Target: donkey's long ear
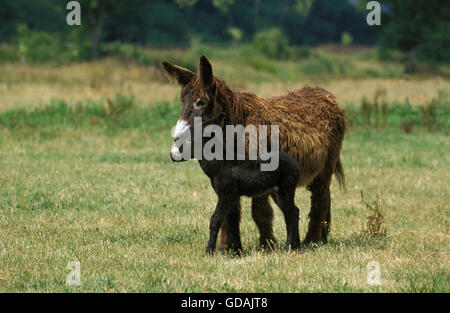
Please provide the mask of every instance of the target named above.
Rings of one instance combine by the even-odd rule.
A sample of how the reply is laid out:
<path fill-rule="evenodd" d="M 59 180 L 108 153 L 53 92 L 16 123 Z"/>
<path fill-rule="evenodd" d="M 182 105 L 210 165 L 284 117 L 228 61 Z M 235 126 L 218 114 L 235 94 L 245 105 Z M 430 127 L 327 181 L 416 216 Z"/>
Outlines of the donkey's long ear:
<path fill-rule="evenodd" d="M 200 58 L 198 73 L 200 78 L 200 80 L 202 87 L 206 90 L 210 90 L 214 85 L 214 77 L 211 64 L 210 63 L 208 59 L 203 55 Z"/>
<path fill-rule="evenodd" d="M 191 71 L 182 67 L 174 65 L 166 61 L 161 62 L 161 66 L 163 70 L 171 80 L 176 82 L 181 85 L 184 86 L 187 84 L 194 78 L 195 74 Z"/>

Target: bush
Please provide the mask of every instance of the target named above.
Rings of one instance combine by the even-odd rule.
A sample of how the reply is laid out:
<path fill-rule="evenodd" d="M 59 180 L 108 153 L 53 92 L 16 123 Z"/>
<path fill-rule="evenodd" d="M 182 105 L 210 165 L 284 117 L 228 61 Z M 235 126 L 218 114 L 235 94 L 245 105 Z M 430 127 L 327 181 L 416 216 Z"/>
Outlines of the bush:
<path fill-rule="evenodd" d="M 259 51 L 268 57 L 278 59 L 287 58 L 291 55 L 291 51 L 289 47 L 289 44 L 287 39 L 279 28 L 273 28 L 265 30 L 259 32 L 254 36 L 253 43 L 255 49 Z"/>
<path fill-rule="evenodd" d="M 353 43 L 353 39 L 349 32 L 343 32 L 341 35 L 341 44 L 345 46 L 351 45 Z"/>
<path fill-rule="evenodd" d="M 197 66 L 198 56 L 195 58 L 191 57 L 198 51 L 193 52 L 190 50 L 186 53 L 181 55 L 176 53 L 172 50 L 163 49 L 159 50 L 155 49 L 146 49 L 140 46 L 129 43 L 113 42 L 102 45 L 102 54 L 106 56 L 113 56 L 125 59 L 126 60 L 132 60 L 147 66 L 153 66 L 159 69 L 161 61 L 166 60 L 175 64 L 189 69 L 195 71 Z"/>
<path fill-rule="evenodd" d="M 431 60 L 441 62 L 445 62 L 450 63 L 450 54 L 445 47 L 449 47 L 450 43 L 450 22 L 444 21 L 439 23 L 438 31 L 430 31 L 426 42 L 423 43 L 418 49 L 418 53 L 420 57 L 427 60 Z"/>
<path fill-rule="evenodd" d="M 293 55 L 294 59 L 306 59 L 310 57 L 311 56 L 311 52 L 309 48 L 310 47 L 305 46 L 301 46 L 294 49 L 293 50 Z"/>
<path fill-rule="evenodd" d="M 330 76 L 339 77 L 345 76 L 354 71 L 354 65 L 350 59 L 341 58 L 321 52 L 322 53 L 316 53 L 308 59 L 303 63 L 301 64 L 300 68 L 303 74 L 308 75 L 326 75 Z"/>
<path fill-rule="evenodd" d="M 14 49 L 22 62 L 28 62 L 33 63 L 40 62 L 67 63 L 88 58 L 89 44 L 83 40 L 80 32 L 76 30 L 71 31 L 63 41 L 59 33 L 50 33 L 42 31 L 38 31 L 30 30 L 26 24 L 18 24 L 17 31 L 18 34 L 14 41 L 15 43 Z"/>
<path fill-rule="evenodd" d="M 18 31 L 17 46 L 20 57 L 22 61 L 27 62 L 41 62 L 50 60 L 56 58 L 60 52 L 60 48 L 61 44 L 57 38 L 48 33 L 40 31 L 31 31 L 26 24 L 19 24 L 17 31 Z"/>
<path fill-rule="evenodd" d="M 113 43 L 104 44 L 101 51 L 103 55 L 107 55 L 117 56 L 126 59 L 134 60 L 141 63 L 145 65 L 149 65 L 150 61 L 145 57 L 142 50 L 138 47 L 132 44 L 128 43 L 112 42 Z"/>
<path fill-rule="evenodd" d="M 18 61 L 19 59 L 17 53 L 17 49 L 16 51 L 15 47 L 3 44 L 1 45 L 0 46 L 0 63 L 5 63 Z"/>

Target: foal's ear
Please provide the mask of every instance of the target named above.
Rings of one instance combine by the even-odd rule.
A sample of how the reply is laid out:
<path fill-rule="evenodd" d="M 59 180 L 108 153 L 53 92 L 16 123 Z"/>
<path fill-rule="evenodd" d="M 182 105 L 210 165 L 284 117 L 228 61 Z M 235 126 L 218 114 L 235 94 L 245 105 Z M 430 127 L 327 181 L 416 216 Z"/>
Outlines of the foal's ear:
<path fill-rule="evenodd" d="M 194 78 L 195 74 L 191 71 L 185 68 L 178 66 L 172 64 L 166 61 L 161 62 L 161 66 L 163 70 L 169 78 L 171 80 L 176 82 L 182 86 L 184 86 L 187 84 Z"/>
<path fill-rule="evenodd" d="M 214 85 L 214 77 L 211 64 L 210 63 L 208 59 L 203 55 L 200 58 L 198 73 L 200 78 L 201 86 L 206 90 L 210 90 Z"/>

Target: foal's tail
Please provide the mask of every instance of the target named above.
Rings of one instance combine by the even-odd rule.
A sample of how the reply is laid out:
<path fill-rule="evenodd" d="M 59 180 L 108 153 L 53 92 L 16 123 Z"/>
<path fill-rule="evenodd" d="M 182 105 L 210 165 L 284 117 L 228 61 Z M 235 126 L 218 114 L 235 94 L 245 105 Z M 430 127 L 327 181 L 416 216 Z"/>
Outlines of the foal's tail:
<path fill-rule="evenodd" d="M 345 190 L 345 176 L 344 172 L 340 158 L 339 158 L 336 164 L 334 171 L 335 176 L 339 184 L 339 186 L 340 188 Z"/>

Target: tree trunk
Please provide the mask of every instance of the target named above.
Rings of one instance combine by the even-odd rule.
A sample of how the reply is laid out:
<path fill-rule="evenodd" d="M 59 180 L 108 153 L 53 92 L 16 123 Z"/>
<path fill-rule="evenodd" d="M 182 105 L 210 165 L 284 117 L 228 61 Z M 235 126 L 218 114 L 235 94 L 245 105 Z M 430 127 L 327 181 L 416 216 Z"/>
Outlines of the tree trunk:
<path fill-rule="evenodd" d="M 415 52 L 416 54 L 416 48 L 413 48 L 409 51 L 407 59 L 405 63 L 405 73 L 406 73 L 410 74 L 415 72 L 417 68 L 416 67 L 416 57 Z"/>
<path fill-rule="evenodd" d="M 254 25 L 254 32 L 256 33 L 258 29 L 259 21 L 259 0 L 255 0 L 255 8 Z"/>
<path fill-rule="evenodd" d="M 91 20 L 94 28 L 92 40 L 92 57 L 95 58 L 98 56 L 98 51 L 101 38 L 101 35 L 105 17 L 105 13 L 104 11 L 100 11 L 98 15 L 98 16 L 91 15 Z"/>

